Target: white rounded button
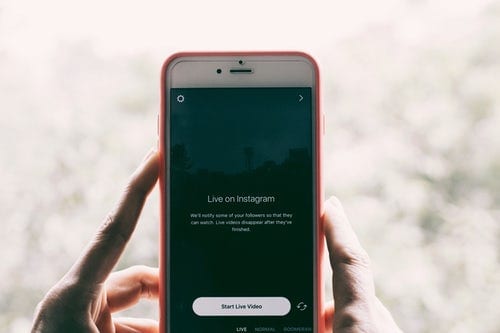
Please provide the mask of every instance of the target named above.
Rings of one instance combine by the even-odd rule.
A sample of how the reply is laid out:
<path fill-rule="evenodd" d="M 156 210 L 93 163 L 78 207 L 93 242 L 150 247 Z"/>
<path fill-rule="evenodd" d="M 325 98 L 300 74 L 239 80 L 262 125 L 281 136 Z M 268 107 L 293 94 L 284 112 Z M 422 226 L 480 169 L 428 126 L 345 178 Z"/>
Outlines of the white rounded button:
<path fill-rule="evenodd" d="M 285 316 L 291 310 L 291 305 L 288 299 L 284 297 L 200 297 L 195 299 L 192 305 L 194 313 L 200 316 Z"/>

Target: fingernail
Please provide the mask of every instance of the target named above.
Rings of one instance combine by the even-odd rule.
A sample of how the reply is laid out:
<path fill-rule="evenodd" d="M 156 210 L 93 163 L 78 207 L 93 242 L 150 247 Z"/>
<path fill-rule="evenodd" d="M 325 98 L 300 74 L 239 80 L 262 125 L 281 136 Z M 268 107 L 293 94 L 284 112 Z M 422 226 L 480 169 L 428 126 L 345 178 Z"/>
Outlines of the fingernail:
<path fill-rule="evenodd" d="M 152 148 L 151 148 L 147 154 L 145 156 L 142 161 L 143 162 L 147 161 L 152 155 L 156 153 L 156 149 Z"/>
<path fill-rule="evenodd" d="M 333 206 L 341 206 L 341 203 L 339 199 L 335 196 L 330 196 L 326 202 L 327 203 Z"/>

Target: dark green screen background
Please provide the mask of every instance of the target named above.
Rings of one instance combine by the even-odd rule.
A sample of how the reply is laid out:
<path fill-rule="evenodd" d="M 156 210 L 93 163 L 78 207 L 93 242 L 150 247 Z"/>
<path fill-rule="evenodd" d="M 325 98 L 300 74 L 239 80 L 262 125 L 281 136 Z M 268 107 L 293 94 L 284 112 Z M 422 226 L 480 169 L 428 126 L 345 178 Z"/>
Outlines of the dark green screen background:
<path fill-rule="evenodd" d="M 310 88 L 190 88 L 186 89 L 170 89 L 170 201 L 169 265 L 167 273 L 170 280 L 168 321 L 171 333 L 197 332 L 218 333 L 235 332 L 235 327 L 247 326 L 249 332 L 254 332 L 254 327 L 274 327 L 278 333 L 285 327 L 313 327 L 313 212 L 312 113 Z M 192 311 L 192 302 L 199 297 L 234 297 L 286 297 L 293 307 L 285 317 L 199 317 Z M 236 212 L 266 213 L 285 212 L 294 214 L 292 226 L 251 226 L 251 232 L 233 232 L 230 226 L 191 226 L 190 214 L 199 212 L 227 213 Z M 246 195 L 276 197 L 276 202 L 257 205 L 253 203 L 207 203 L 207 195 L 227 196 Z M 296 306 L 300 301 L 310 305 L 306 311 L 298 311 Z M 182 104 L 176 100 L 179 94 L 184 97 Z M 304 99 L 299 103 L 299 93 Z"/>

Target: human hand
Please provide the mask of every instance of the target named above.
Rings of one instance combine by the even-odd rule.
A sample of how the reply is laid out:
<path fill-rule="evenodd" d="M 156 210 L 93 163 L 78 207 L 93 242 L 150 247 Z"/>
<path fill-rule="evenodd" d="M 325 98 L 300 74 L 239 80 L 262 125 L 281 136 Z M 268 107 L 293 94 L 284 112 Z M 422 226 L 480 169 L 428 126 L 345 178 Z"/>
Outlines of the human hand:
<path fill-rule="evenodd" d="M 95 236 L 69 271 L 63 277 L 47 294 L 37 307 L 32 333 L 67 332 L 75 333 L 84 332 L 116 333 L 139 332 L 147 333 L 158 332 L 158 324 L 155 320 L 131 318 L 113 318 L 111 314 L 136 304 L 142 298 L 156 299 L 158 295 L 158 269 L 141 266 L 136 266 L 110 274 L 116 264 L 133 232 L 146 198 L 157 181 L 159 170 L 159 157 L 155 151 L 151 151 L 131 177 L 118 205 L 107 217 L 98 230 Z"/>
<path fill-rule="evenodd" d="M 136 304 L 140 298 L 158 298 L 158 269 L 141 266 L 135 266 L 119 272 L 111 273 L 133 232 L 146 198 L 156 182 L 159 169 L 158 154 L 153 152 L 149 154 L 132 176 L 116 209 L 109 214 L 93 239 L 67 274 L 52 288 L 38 305 L 32 330 L 33 333 L 61 332 L 93 332 L 97 333 L 158 332 L 158 324 L 154 320 L 130 318 L 112 318 L 111 314 Z M 333 197 L 325 203 L 324 227 L 333 271 L 333 286 L 335 309 L 331 306 L 327 308 L 327 330 L 336 333 L 361 332 L 401 332 L 387 310 L 375 295 L 372 274 L 369 267 L 369 258 L 357 239 L 338 200 Z"/>
<path fill-rule="evenodd" d="M 402 332 L 398 327 L 389 312 L 376 296 L 370 264 L 369 256 L 361 246 L 345 214 L 340 201 L 333 196 L 325 204 L 325 212 L 323 220 L 324 231 L 326 238 L 330 261 L 333 272 L 333 291 L 334 303 L 326 308 L 326 322 L 327 332 L 341 333 L 370 332 L 390 333 Z"/>

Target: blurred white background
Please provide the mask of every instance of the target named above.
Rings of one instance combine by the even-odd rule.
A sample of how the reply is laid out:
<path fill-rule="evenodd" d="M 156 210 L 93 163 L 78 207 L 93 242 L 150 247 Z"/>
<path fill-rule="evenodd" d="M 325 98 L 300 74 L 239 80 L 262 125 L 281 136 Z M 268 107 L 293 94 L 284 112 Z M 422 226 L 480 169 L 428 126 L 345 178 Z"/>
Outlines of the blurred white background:
<path fill-rule="evenodd" d="M 336 194 L 343 202 L 352 223 L 372 259 L 378 294 L 405 332 L 500 332 L 500 1 L 481 0 L 279 1 L 128 1 L 0 0 L 0 217 L 0 332 L 28 332 L 36 303 L 70 266 L 120 194 L 127 178 L 144 155 L 156 142 L 156 114 L 159 108 L 159 74 L 162 61 L 173 52 L 188 50 L 301 50 L 311 53 L 319 62 L 322 74 L 323 107 L 328 117 L 325 151 L 326 195 Z M 140 224 L 118 268 L 136 264 L 157 265 L 158 195 L 154 192 L 144 210 Z M 155 317 L 157 312 L 155 303 L 145 303 L 128 314 Z"/>

